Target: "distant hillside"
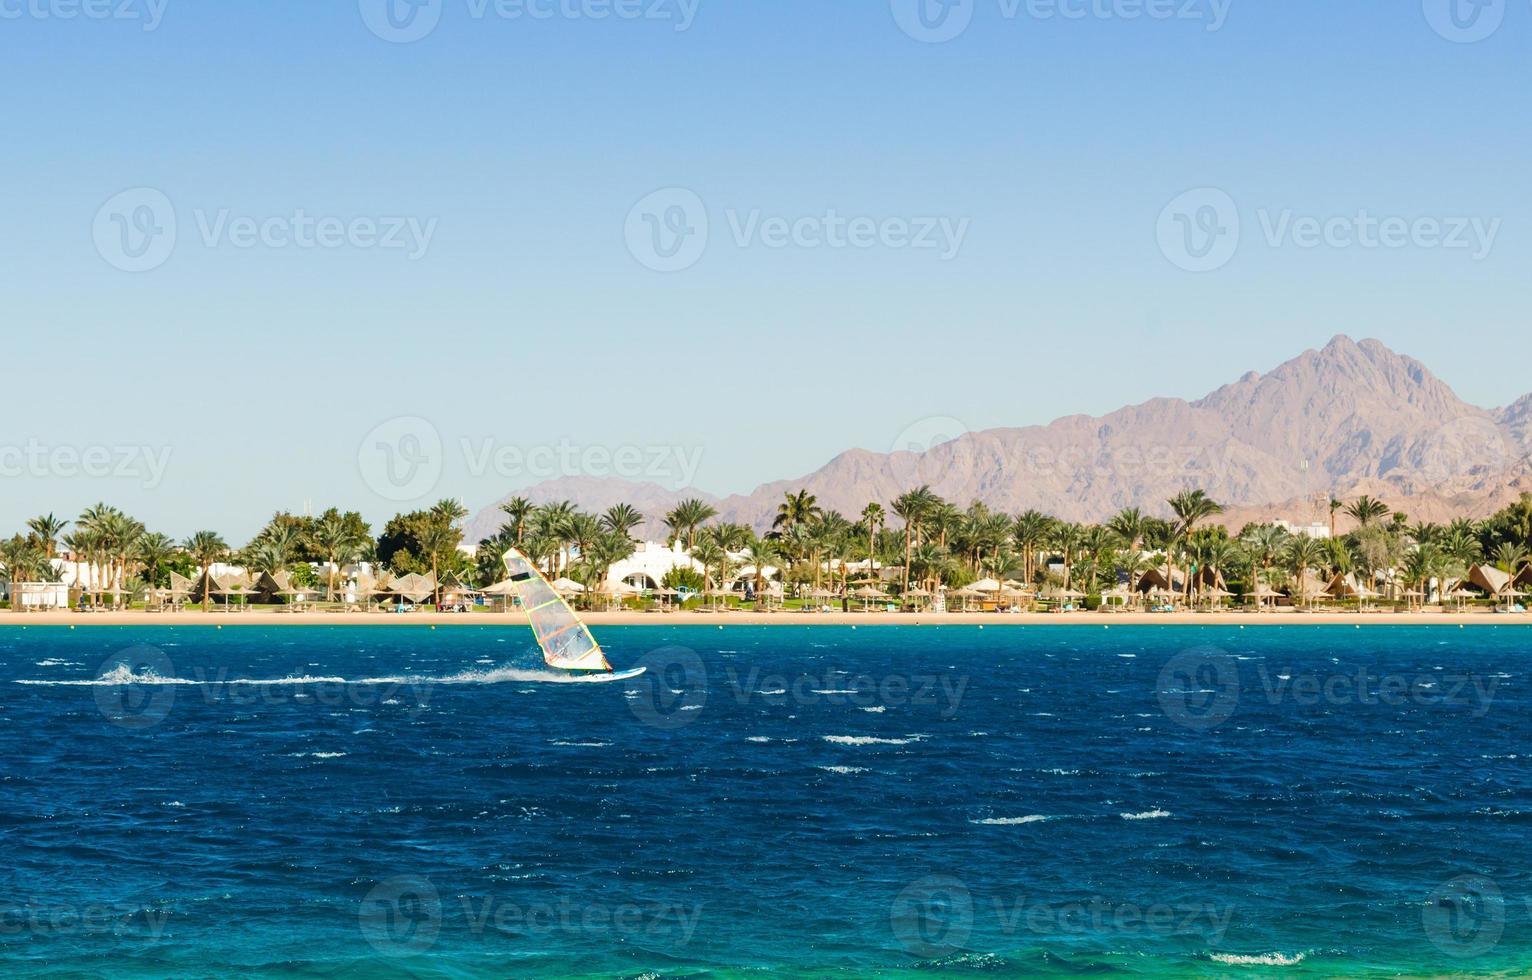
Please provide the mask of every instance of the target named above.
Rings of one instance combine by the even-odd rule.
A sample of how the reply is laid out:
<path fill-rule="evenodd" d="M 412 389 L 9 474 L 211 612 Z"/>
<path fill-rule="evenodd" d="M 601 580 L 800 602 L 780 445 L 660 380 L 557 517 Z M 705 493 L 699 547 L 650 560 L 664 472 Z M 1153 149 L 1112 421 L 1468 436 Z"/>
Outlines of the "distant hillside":
<path fill-rule="evenodd" d="M 1045 426 L 995 429 L 967 434 L 922 453 L 847 450 L 813 473 L 719 500 L 705 493 L 597 478 L 562 478 L 522 492 L 538 502 L 566 498 L 592 510 L 626 499 L 652 517 L 651 537 L 664 533 L 657 519 L 683 497 L 700 496 L 718 506 L 724 518 L 765 528 L 785 492 L 806 486 L 824 506 L 854 516 L 871 499 L 886 502 L 922 482 L 961 505 L 975 498 L 1011 513 L 1033 508 L 1074 521 L 1101 521 L 1127 505 L 1163 514 L 1165 500 L 1183 487 L 1201 488 L 1230 507 L 1228 523 L 1282 516 L 1297 520 L 1319 518 L 1323 498 L 1371 493 L 1418 518 L 1435 519 L 1467 513 L 1488 513 L 1532 487 L 1532 393 L 1499 411 L 1468 405 L 1418 361 L 1394 352 L 1378 341 L 1337 336 L 1321 350 L 1308 350 L 1265 374 L 1252 372 L 1196 401 L 1159 398 L 1099 417 L 1069 416 Z M 470 529 L 482 534 L 501 523 L 493 505 L 475 517 Z"/>

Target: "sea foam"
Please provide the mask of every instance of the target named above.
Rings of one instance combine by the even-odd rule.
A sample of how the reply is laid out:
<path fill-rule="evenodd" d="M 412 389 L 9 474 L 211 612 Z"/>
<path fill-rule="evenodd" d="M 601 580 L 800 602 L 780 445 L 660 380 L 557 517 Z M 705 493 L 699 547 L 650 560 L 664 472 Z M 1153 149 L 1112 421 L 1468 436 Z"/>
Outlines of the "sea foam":
<path fill-rule="evenodd" d="M 1216 953 L 1210 954 L 1209 958 L 1213 961 L 1229 965 L 1270 966 L 1292 966 L 1301 963 L 1305 958 L 1304 953 L 1288 954 L 1273 952 L 1264 954 L 1251 955 Z"/>
<path fill-rule="evenodd" d="M 876 745 L 905 745 L 924 740 L 927 736 L 921 735 L 913 735 L 903 738 L 889 738 L 869 736 L 854 736 L 834 735 L 832 736 L 821 736 L 823 740 L 833 744 L 857 746 Z"/>

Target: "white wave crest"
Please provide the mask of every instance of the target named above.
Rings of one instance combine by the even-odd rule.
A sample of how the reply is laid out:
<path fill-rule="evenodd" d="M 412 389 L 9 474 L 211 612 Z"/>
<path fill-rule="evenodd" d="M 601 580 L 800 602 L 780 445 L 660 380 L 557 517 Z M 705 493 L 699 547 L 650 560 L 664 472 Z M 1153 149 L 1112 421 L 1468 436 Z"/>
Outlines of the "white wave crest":
<path fill-rule="evenodd" d="M 199 678 L 166 677 L 149 670 L 135 672 L 127 664 L 119 664 L 111 670 L 95 678 L 68 680 L 46 680 L 24 679 L 14 681 L 17 685 L 38 686 L 88 687 L 139 685 L 226 686 L 307 686 L 324 684 L 357 686 L 418 685 L 460 685 L 514 683 L 600 683 L 607 681 L 607 674 L 575 675 L 550 671 L 507 668 L 467 671 L 446 675 L 397 675 L 357 678 L 306 675 L 264 679 L 215 677 Z"/>
<path fill-rule="evenodd" d="M 1210 954 L 1209 958 L 1213 961 L 1229 965 L 1272 966 L 1292 966 L 1300 963 L 1306 958 L 1304 953 L 1288 954 L 1273 952 L 1259 955 L 1247 955 L 1218 953 Z"/>
<path fill-rule="evenodd" d="M 194 685 L 200 682 L 173 677 L 163 677 L 150 670 L 136 672 L 126 664 L 119 664 L 111 670 L 97 677 L 79 680 L 18 680 L 14 682 L 20 685 L 37 686 L 78 686 L 83 687 L 145 685 Z"/>
<path fill-rule="evenodd" d="M 853 736 L 835 735 L 833 736 L 822 736 L 823 740 L 832 744 L 856 746 L 879 745 L 906 745 L 923 740 L 928 736 L 922 735 L 913 735 L 903 738 L 889 738 L 869 736 Z"/>
<path fill-rule="evenodd" d="M 1172 816 L 1171 812 L 1160 809 L 1151 810 L 1135 813 L 1121 813 L 1120 817 L 1125 820 L 1143 820 L 1164 818 Z"/>
<path fill-rule="evenodd" d="M 988 818 L 971 820 L 971 823 L 983 825 L 1002 826 L 1022 825 L 1047 821 L 1053 818 L 1045 815 L 1037 815 L 1033 814 L 1019 817 Z"/>

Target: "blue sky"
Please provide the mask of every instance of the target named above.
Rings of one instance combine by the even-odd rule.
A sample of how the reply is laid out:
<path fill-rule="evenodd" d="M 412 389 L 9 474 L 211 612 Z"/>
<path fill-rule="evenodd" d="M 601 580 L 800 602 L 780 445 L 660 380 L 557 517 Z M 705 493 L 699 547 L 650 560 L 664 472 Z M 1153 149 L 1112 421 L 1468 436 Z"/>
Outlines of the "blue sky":
<path fill-rule="evenodd" d="M 208 526 L 241 540 L 275 510 L 341 503 L 375 519 L 442 495 L 479 506 L 551 469 L 525 457 L 575 447 L 552 472 L 618 472 L 602 453 L 637 450 L 664 481 L 726 494 L 811 470 L 851 445 L 885 451 L 934 419 L 970 429 L 1035 423 L 1164 394 L 1192 397 L 1342 333 L 1375 337 L 1422 360 L 1473 403 L 1500 405 L 1532 389 L 1521 358 L 1503 356 L 1507 338 L 1524 332 L 1529 208 L 1525 114 L 1532 4 L 1503 2 L 1453 26 L 1443 0 L 1395 4 L 974 0 L 922 23 L 966 27 L 941 44 L 924 41 L 908 1 L 715 3 L 612 2 L 443 0 L 421 12 L 435 27 L 410 44 L 379 37 L 374 0 L 324 4 L 115 0 L 130 19 L 75 16 L 72 0 L 0 2 L 0 59 L 7 152 L 0 156 L 7 425 L 0 447 L 0 510 L 6 532 L 41 510 L 69 515 L 102 498 L 177 536 Z M 426 475 L 381 483 L 368 451 L 386 441 Z M 1238 247 L 1197 259 L 1174 243 L 1208 228 Z M 1396 248 L 1359 244 L 1358 213 L 1404 235 Z M 680 228 L 693 249 L 666 260 L 645 243 Z M 1329 238 L 1305 248 L 1299 226 L 1342 217 Z M 866 242 L 832 245 L 834 221 L 858 222 Z"/>

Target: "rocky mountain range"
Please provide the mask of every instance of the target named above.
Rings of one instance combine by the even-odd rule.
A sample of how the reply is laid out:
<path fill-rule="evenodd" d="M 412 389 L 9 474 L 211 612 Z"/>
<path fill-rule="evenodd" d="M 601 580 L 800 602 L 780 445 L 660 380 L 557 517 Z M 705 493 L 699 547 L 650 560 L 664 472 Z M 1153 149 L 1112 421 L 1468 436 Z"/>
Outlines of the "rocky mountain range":
<path fill-rule="evenodd" d="M 1422 364 L 1375 341 L 1338 336 L 1321 350 L 1308 350 L 1265 374 L 1252 372 L 1196 401 L 1161 397 L 1099 417 L 1067 416 L 1047 425 L 968 432 L 934 446 L 916 444 L 891 454 L 849 449 L 808 475 L 762 485 L 749 494 L 719 498 L 700 491 L 602 478 L 565 477 L 518 492 L 538 502 L 566 499 L 593 511 L 627 500 L 651 518 L 646 536 L 663 537 L 662 514 L 683 497 L 701 497 L 718 508 L 723 518 L 765 528 L 786 492 L 806 487 L 822 505 L 854 518 L 870 499 L 887 504 L 897 495 L 922 483 L 962 506 L 975 499 L 1012 513 L 1032 508 L 1075 521 L 1101 521 L 1127 505 L 1164 515 L 1166 499 L 1183 488 L 1201 488 L 1229 508 L 1224 521 L 1236 528 L 1248 520 L 1328 521 L 1324 500 L 1370 493 L 1420 521 L 1490 513 L 1532 486 L 1532 393 L 1499 410 L 1467 404 Z M 476 542 L 502 523 L 497 501 L 473 517 L 467 539 Z"/>

